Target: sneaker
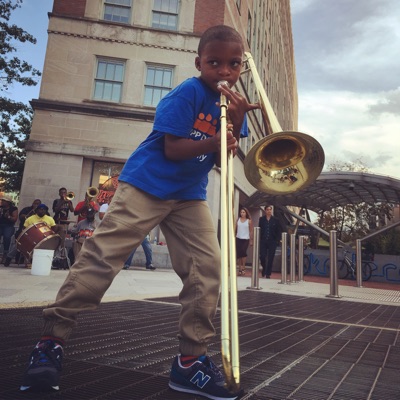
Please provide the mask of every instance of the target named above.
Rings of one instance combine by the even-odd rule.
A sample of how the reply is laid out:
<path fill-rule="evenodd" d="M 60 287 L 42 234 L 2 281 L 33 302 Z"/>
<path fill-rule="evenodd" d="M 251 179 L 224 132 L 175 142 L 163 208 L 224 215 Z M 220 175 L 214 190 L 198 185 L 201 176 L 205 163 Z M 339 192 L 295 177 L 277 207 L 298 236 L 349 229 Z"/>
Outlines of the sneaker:
<path fill-rule="evenodd" d="M 124 265 L 123 269 L 126 270 L 128 270 L 130 267 L 130 265 Z"/>
<path fill-rule="evenodd" d="M 146 266 L 146 269 L 152 270 L 156 270 L 156 267 L 153 266 L 153 264 L 149 264 L 151 265 Z"/>
<path fill-rule="evenodd" d="M 230 393 L 224 386 L 224 377 L 222 373 L 209 357 L 203 356 L 199 357 L 191 366 L 187 367 L 182 366 L 180 359 L 180 356 L 176 356 L 171 369 L 169 387 L 174 390 L 181 392 L 194 394 L 206 397 L 213 400 L 217 400 L 228 399 L 233 400 L 238 399 L 238 395 Z"/>
<path fill-rule="evenodd" d="M 45 340 L 39 342 L 31 353 L 28 366 L 24 374 L 20 390 L 23 391 L 30 389 L 44 391 L 55 390 L 59 390 L 59 377 L 63 355 L 63 347 L 51 340 Z"/>

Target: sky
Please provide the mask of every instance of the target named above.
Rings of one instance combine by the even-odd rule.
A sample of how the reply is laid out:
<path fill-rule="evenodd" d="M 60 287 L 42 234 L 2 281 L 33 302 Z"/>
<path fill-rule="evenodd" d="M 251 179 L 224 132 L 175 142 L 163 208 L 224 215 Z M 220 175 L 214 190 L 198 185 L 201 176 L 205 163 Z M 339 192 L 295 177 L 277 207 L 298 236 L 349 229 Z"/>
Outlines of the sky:
<path fill-rule="evenodd" d="M 400 14 L 400 0 L 291 0 L 292 21 L 299 103 L 299 130 L 316 138 L 324 149 L 326 158 L 325 171 L 330 165 L 361 161 L 371 173 L 391 176 L 400 179 L 400 25 L 398 21 Z M 36 37 L 37 44 L 18 44 L 18 55 L 42 71 L 47 41 L 48 13 L 52 8 L 53 0 L 24 0 L 21 8 L 13 12 L 12 21 Z M 30 88 L 15 86 L 8 93 L 13 99 L 27 103 L 31 99 L 39 97 L 40 82 L 36 87 Z"/>

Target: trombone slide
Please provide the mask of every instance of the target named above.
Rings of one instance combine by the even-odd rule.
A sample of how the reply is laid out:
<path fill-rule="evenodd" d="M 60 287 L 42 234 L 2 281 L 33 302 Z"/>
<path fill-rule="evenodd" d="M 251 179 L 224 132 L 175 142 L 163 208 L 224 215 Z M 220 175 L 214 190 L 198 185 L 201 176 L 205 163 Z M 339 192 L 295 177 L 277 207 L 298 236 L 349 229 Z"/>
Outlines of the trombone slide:
<path fill-rule="evenodd" d="M 239 338 L 238 327 L 238 315 L 237 298 L 236 263 L 235 235 L 234 224 L 234 185 L 233 162 L 233 154 L 227 150 L 227 114 L 228 104 L 225 95 L 221 94 L 220 102 L 221 112 L 221 352 L 226 381 L 228 389 L 237 392 L 240 388 Z"/>

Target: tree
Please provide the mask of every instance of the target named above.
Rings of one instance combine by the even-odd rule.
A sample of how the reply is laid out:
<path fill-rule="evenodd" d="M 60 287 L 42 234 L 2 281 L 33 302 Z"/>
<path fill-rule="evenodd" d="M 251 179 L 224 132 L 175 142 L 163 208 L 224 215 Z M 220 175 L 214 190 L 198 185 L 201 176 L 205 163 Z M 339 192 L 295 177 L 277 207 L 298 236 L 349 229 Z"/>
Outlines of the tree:
<path fill-rule="evenodd" d="M 19 191 L 21 185 L 23 169 L 26 155 L 24 148 L 30 133 L 33 111 L 30 106 L 20 102 L 15 101 L 7 97 L 7 92 L 14 83 L 18 83 L 27 86 L 33 86 L 37 85 L 37 78 L 41 75 L 40 71 L 34 68 L 27 62 L 18 58 L 14 53 L 17 52 L 17 44 L 28 42 L 36 45 L 36 39 L 26 31 L 14 24 L 9 23 L 12 11 L 22 6 L 22 0 L 2 0 L 0 3 L 0 141 L 6 142 L 6 148 L 3 152 L 2 163 L 0 170 L 0 180 L 5 179 L 4 190 L 13 191 Z"/>
<path fill-rule="evenodd" d="M 373 204 L 363 203 L 357 204 L 349 204 L 342 207 L 338 207 L 331 210 L 320 215 L 318 220 L 317 225 L 327 231 L 334 230 L 338 231 L 338 238 L 343 241 L 351 243 L 363 237 L 372 232 L 379 226 L 385 225 L 386 221 L 393 219 L 393 204 L 387 203 L 377 203 Z M 368 169 L 360 158 L 354 162 L 336 162 L 328 167 L 330 171 L 347 171 L 368 172 Z M 383 240 L 377 238 L 376 241 Z"/>

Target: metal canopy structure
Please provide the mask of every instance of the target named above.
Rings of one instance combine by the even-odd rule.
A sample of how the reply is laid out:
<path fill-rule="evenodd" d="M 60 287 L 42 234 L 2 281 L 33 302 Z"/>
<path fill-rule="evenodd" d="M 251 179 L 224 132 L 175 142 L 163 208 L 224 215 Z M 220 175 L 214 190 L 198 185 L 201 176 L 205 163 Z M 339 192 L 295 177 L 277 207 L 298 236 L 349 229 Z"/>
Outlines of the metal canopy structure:
<path fill-rule="evenodd" d="M 246 207 L 253 207 L 262 206 L 266 204 L 303 207 L 316 212 L 327 211 L 340 206 L 344 206 L 350 204 L 358 204 L 364 202 L 371 204 L 380 202 L 400 204 L 400 180 L 395 178 L 367 173 L 335 171 L 337 172 L 323 172 L 313 184 L 302 190 L 291 194 L 279 195 L 272 195 L 257 191 L 251 196 L 250 196 L 245 204 Z"/>

